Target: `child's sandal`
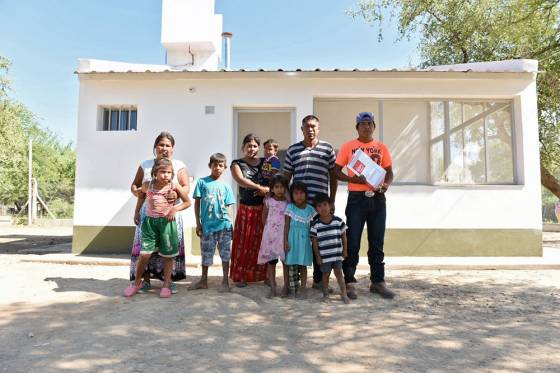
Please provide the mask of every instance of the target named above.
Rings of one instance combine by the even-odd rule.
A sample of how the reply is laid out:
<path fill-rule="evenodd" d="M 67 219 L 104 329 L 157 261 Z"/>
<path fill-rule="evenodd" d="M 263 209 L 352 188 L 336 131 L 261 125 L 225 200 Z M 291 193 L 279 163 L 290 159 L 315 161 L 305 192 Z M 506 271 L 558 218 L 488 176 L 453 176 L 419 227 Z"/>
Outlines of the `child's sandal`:
<path fill-rule="evenodd" d="M 133 283 L 130 283 L 128 287 L 124 290 L 124 296 L 127 297 L 131 297 L 137 293 L 143 286 L 143 282 L 141 282 L 139 286 L 137 286 Z"/>
<path fill-rule="evenodd" d="M 164 288 L 161 288 L 159 296 L 161 297 L 159 298 L 167 298 L 171 297 L 171 293 L 172 295 L 170 288 L 166 287 L 162 287 Z"/>

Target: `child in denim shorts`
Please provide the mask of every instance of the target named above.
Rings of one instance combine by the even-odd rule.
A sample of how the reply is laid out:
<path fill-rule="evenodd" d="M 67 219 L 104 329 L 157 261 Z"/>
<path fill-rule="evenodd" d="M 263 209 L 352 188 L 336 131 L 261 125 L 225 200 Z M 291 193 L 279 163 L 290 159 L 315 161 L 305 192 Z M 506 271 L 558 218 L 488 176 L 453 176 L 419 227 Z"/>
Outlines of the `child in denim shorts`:
<path fill-rule="evenodd" d="M 214 253 L 217 246 L 222 261 L 223 277 L 219 292 L 226 292 L 230 290 L 228 280 L 229 264 L 231 252 L 232 230 L 232 207 L 235 202 L 233 192 L 230 186 L 219 179 L 227 167 L 226 158 L 222 153 L 215 153 L 210 158 L 209 166 L 212 172 L 209 176 L 199 179 L 196 185 L 193 196 L 195 200 L 196 233 L 201 239 L 202 273 L 201 280 L 191 286 L 191 290 L 208 288 L 207 280 L 208 272 L 208 267 L 212 265 Z"/>
<path fill-rule="evenodd" d="M 311 224 L 310 232 L 314 254 L 322 272 L 322 279 L 323 301 L 328 302 L 329 298 L 328 286 L 331 270 L 333 270 L 341 291 L 341 300 L 346 304 L 350 303 L 347 293 L 342 271 L 342 261 L 347 255 L 347 242 L 346 233 L 347 227 L 343 220 L 332 214 L 331 209 L 330 200 L 329 196 L 323 193 L 318 193 L 314 199 L 315 208 L 318 214 Z"/>

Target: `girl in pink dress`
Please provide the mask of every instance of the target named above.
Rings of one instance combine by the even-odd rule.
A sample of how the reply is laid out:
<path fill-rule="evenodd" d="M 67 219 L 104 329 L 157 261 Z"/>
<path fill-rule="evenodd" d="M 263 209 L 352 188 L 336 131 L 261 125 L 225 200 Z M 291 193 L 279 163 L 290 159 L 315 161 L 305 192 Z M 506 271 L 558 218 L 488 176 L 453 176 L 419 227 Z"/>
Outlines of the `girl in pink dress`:
<path fill-rule="evenodd" d="M 262 264 L 268 263 L 267 276 L 270 282 L 270 291 L 269 298 L 276 296 L 276 265 L 279 259 L 284 263 L 285 255 L 283 242 L 284 238 L 284 231 L 285 213 L 288 203 L 287 198 L 288 182 L 286 178 L 280 175 L 276 175 L 270 182 L 270 196 L 266 197 L 264 201 L 263 215 L 262 220 L 263 220 L 264 228 L 257 263 Z M 287 277 L 286 273 L 287 268 L 283 263 L 284 271 L 284 288 L 287 289 L 286 283 Z"/>

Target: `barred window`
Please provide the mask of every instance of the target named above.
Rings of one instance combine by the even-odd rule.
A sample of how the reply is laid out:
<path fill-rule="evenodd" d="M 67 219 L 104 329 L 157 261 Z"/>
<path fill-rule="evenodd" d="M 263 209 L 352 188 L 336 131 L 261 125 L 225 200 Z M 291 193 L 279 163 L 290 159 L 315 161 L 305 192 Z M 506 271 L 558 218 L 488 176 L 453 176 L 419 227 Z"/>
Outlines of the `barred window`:
<path fill-rule="evenodd" d="M 109 107 L 101 107 L 102 112 L 100 130 L 105 131 L 122 131 L 137 130 L 137 108 L 133 106 L 111 106 Z"/>

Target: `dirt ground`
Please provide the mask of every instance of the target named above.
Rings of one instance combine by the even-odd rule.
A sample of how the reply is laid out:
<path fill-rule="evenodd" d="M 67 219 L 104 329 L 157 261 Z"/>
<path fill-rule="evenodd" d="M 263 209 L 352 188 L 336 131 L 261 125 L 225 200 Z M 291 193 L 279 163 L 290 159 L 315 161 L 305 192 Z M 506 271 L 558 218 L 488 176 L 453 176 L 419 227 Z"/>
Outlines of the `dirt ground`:
<path fill-rule="evenodd" d="M 416 371 L 420 372 L 479 371 L 525 372 L 560 371 L 560 270 L 522 271 L 426 271 L 394 270 L 387 273 L 388 282 L 399 295 L 395 300 L 385 300 L 368 292 L 367 272 L 362 274 L 358 300 L 344 306 L 334 295 L 331 304 L 322 304 L 319 291 L 309 290 L 305 300 L 266 299 L 267 287 L 261 284 L 223 294 L 216 291 L 219 279 L 213 269 L 210 290 L 187 291 L 187 286 L 200 274 L 198 269 L 188 268 L 190 277 L 179 285 L 179 293 L 169 299 L 159 299 L 156 292 L 134 296 L 131 300 L 120 296 L 127 283 L 128 267 L 49 264 L 23 261 L 27 256 L 4 251 L 0 256 L 0 371 L 11 372 L 186 372 L 309 372 Z"/>

